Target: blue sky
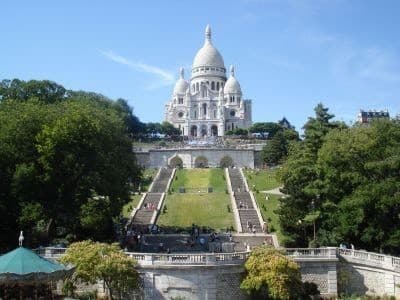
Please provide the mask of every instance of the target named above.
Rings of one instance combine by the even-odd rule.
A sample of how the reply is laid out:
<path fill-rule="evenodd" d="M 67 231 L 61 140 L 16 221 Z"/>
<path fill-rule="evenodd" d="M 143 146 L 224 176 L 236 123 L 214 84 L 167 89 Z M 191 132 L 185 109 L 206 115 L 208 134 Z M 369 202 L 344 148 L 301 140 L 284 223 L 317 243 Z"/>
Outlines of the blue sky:
<path fill-rule="evenodd" d="M 400 112 L 400 1 L 292 0 L 158 1 L 39 1 L 6 1 L 0 6 L 2 35 L 0 46 L 0 78 L 49 79 L 57 82 L 69 89 L 95 91 L 112 98 L 125 97 L 134 108 L 135 113 L 142 121 L 162 121 L 165 102 L 169 99 L 174 82 L 178 78 L 180 66 L 185 66 L 187 79 L 194 56 L 203 43 L 205 26 L 210 23 L 213 33 L 213 43 L 223 55 L 226 67 L 233 63 L 245 97 L 253 100 L 253 121 L 276 121 L 285 116 L 299 129 L 313 113 L 313 106 L 322 101 L 339 120 L 350 121 L 355 119 L 359 109 L 388 109 L 392 115 Z"/>

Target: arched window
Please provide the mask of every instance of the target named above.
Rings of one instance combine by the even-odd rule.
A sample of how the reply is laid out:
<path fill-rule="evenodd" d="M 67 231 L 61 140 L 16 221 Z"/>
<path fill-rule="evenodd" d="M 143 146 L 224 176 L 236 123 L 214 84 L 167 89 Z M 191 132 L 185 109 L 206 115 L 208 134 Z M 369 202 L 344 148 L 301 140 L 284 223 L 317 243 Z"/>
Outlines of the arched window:
<path fill-rule="evenodd" d="M 196 86 L 196 91 L 199 91 L 199 83 L 197 81 Z"/>
<path fill-rule="evenodd" d="M 195 84 L 193 84 L 192 86 L 192 90 L 194 93 L 195 89 Z"/>
<path fill-rule="evenodd" d="M 194 119 L 197 119 L 197 110 L 194 110 Z"/>
<path fill-rule="evenodd" d="M 215 82 L 213 82 L 215 81 L 211 82 L 211 90 L 215 90 Z"/>
<path fill-rule="evenodd" d="M 217 91 L 219 91 L 220 85 L 220 83 L 218 81 L 216 87 Z"/>
<path fill-rule="evenodd" d="M 230 102 L 233 103 L 235 99 L 234 96 L 230 96 Z"/>
<path fill-rule="evenodd" d="M 215 110 L 213 111 L 214 119 L 217 118 L 217 111 Z"/>

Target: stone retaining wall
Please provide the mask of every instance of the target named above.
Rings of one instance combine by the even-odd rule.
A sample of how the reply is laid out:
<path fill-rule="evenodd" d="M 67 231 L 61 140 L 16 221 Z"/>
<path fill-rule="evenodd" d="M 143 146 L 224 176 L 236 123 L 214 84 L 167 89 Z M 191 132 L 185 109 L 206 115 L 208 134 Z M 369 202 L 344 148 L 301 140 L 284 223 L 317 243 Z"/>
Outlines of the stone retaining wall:
<path fill-rule="evenodd" d="M 235 166 L 242 167 L 254 168 L 254 150 L 250 149 L 245 149 L 217 148 L 213 149 L 207 148 L 202 148 L 196 149 L 190 148 L 192 149 L 170 149 L 150 150 L 147 152 L 135 152 L 136 157 L 139 165 L 148 168 L 156 168 L 168 166 L 171 159 L 176 156 L 182 159 L 184 168 L 194 168 L 195 164 L 196 158 L 203 156 L 208 160 L 208 167 L 219 167 L 221 159 L 225 156 L 228 156 L 232 158 Z"/>

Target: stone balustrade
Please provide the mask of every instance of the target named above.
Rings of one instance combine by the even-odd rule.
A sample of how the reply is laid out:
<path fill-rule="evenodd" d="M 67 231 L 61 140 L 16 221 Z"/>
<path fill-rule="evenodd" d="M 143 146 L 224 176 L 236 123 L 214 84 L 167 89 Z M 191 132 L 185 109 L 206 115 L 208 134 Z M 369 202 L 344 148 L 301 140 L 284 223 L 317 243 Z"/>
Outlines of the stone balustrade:
<path fill-rule="evenodd" d="M 331 247 L 325 248 L 287 248 L 283 249 L 285 254 L 296 260 L 301 259 L 322 259 L 320 258 L 330 259 L 341 258 L 347 261 L 351 262 L 379 267 L 397 272 L 400 272 L 400 258 L 371 252 L 348 249 L 343 249 Z M 124 252 L 129 256 L 137 260 L 139 264 L 149 265 L 170 264 L 194 265 L 209 264 L 225 264 L 229 263 L 236 264 L 241 264 L 246 260 L 250 253 L 246 252 L 222 253 L 176 253 L 172 254 L 154 253 L 144 253 Z M 57 259 L 65 253 L 66 248 L 47 247 L 45 248 L 36 248 L 36 253 L 44 257 Z"/>
<path fill-rule="evenodd" d="M 380 268 L 396 272 L 400 272 L 400 258 L 387 255 L 370 252 L 357 250 L 347 249 L 342 249 L 338 248 L 337 251 L 339 256 L 348 262 L 366 265 Z"/>
<path fill-rule="evenodd" d="M 175 254 L 144 253 L 132 253 L 126 252 L 127 255 L 133 258 L 139 262 L 139 266 L 158 265 L 228 265 L 226 264 L 240 265 L 244 263 L 248 256 L 249 252 L 220 253 L 193 253 L 187 254 L 183 253 Z"/>

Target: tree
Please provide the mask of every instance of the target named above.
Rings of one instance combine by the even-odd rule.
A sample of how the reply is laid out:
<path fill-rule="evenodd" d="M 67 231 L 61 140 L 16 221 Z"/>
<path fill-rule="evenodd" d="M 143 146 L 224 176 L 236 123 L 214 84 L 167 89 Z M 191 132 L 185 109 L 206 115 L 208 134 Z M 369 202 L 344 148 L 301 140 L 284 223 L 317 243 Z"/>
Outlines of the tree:
<path fill-rule="evenodd" d="M 117 244 L 108 244 L 89 241 L 82 241 L 70 245 L 65 254 L 60 261 L 65 264 L 72 264 L 75 268 L 72 280 L 74 283 L 80 280 L 86 283 L 93 284 L 103 280 L 109 292 L 110 299 L 121 299 L 133 291 L 138 289 L 139 285 L 139 275 L 135 268 L 137 263 L 136 261 L 125 254 L 120 250 Z"/>
<path fill-rule="evenodd" d="M 247 129 L 239 128 L 235 128 L 235 129 L 228 131 L 224 134 L 229 135 L 234 135 L 243 137 L 247 137 L 248 133 L 248 130 Z"/>
<path fill-rule="evenodd" d="M 220 167 L 223 168 L 229 168 L 234 166 L 234 162 L 232 158 L 232 157 L 225 155 L 227 156 L 222 157 L 220 161 Z"/>
<path fill-rule="evenodd" d="M 303 295 L 303 288 L 301 280 L 301 275 L 299 265 L 276 249 L 264 246 L 253 249 L 245 264 L 246 275 L 241 284 L 241 288 L 255 299 L 296 299 Z"/>
<path fill-rule="evenodd" d="M 172 124 L 168 122 L 164 121 L 161 125 L 161 133 L 162 133 L 168 136 L 172 136 L 171 137 L 180 135 L 181 133 L 180 129 L 177 128 Z"/>
<path fill-rule="evenodd" d="M 46 103 L 54 103 L 58 101 L 64 100 L 66 96 L 66 90 L 63 86 L 51 81 L 47 80 L 43 80 L 39 81 L 35 80 L 31 80 L 26 82 L 18 79 L 14 79 L 12 80 L 5 80 L 1 81 L 0 86 L 0 100 L 5 100 L 9 99 L 21 101 L 25 101 L 32 98 L 35 98 L 41 102 Z"/>
<path fill-rule="evenodd" d="M 322 211 L 323 215 L 320 235 L 325 244 L 336 244 L 342 241 L 347 241 L 365 249 L 373 251 L 385 251 L 385 253 L 399 254 L 400 240 L 399 220 L 400 208 L 400 175 L 398 171 L 400 167 L 400 158 L 399 154 L 400 142 L 400 125 L 390 121 L 383 120 L 372 123 L 369 127 L 358 126 L 344 130 L 334 130 L 327 135 L 325 142 L 318 154 L 318 165 L 321 188 L 326 196 Z"/>
<path fill-rule="evenodd" d="M 269 165 L 278 165 L 287 154 L 288 152 L 288 147 L 289 145 L 282 131 L 278 131 L 274 136 L 263 148 L 262 153 L 263 161 Z"/>
<path fill-rule="evenodd" d="M 145 124 L 141 122 L 140 121 L 133 113 L 133 111 L 126 100 L 121 98 L 116 100 L 115 104 L 114 104 L 117 109 L 121 111 L 122 117 L 124 120 L 127 127 L 127 131 L 130 133 L 133 138 L 137 138 L 145 134 Z"/>
<path fill-rule="evenodd" d="M 318 151 L 323 145 L 326 135 L 332 130 L 336 128 L 341 130 L 345 127 L 343 124 L 331 121 L 333 115 L 329 113 L 327 108 L 320 103 L 314 109 L 315 113 L 315 117 L 310 117 L 304 127 L 304 139 L 297 143 L 290 145 L 287 158 L 284 163 L 279 173 L 280 178 L 284 185 L 284 193 L 290 196 L 280 200 L 280 205 L 278 211 L 281 228 L 285 233 L 286 238 L 285 246 L 297 246 L 306 247 L 312 240 L 314 243 L 314 226 L 320 228 L 319 218 L 314 218 L 312 222 L 303 222 L 308 215 L 316 216 L 315 212 L 321 210 L 322 203 L 327 199 L 322 189 L 319 170 L 317 166 Z"/>
<path fill-rule="evenodd" d="M 57 89 L 51 89 L 47 98 L 40 99 L 21 87 L 22 83 L 17 81 L 1 86 L 7 95 L 16 95 L 17 99 L 3 98 L 0 102 L 0 213 L 0 245 L 10 245 L 14 237 L 9 233 L 19 227 L 27 232 L 27 243 L 34 246 L 48 242 L 54 238 L 95 238 L 99 240 L 110 240 L 115 238 L 114 222 L 120 214 L 121 208 L 129 199 L 130 184 L 137 184 L 141 177 L 141 170 L 136 164 L 127 127 L 120 109 L 116 108 L 111 100 L 101 95 L 93 93 L 69 91 L 62 96 L 55 96 Z"/>
<path fill-rule="evenodd" d="M 256 122 L 258 123 L 254 123 L 249 129 L 249 132 L 253 133 L 257 133 L 266 134 L 269 139 L 273 138 L 275 134 L 283 129 L 283 127 L 277 123 L 271 122 Z"/>

